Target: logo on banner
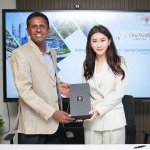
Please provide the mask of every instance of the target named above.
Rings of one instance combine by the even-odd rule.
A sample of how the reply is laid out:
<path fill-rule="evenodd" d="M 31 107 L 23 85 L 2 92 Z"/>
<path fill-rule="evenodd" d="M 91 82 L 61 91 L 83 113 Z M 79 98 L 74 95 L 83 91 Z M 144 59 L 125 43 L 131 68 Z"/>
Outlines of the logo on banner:
<path fill-rule="evenodd" d="M 146 25 L 150 25 L 150 15 L 148 16 L 143 16 L 141 17 L 141 21 Z"/>

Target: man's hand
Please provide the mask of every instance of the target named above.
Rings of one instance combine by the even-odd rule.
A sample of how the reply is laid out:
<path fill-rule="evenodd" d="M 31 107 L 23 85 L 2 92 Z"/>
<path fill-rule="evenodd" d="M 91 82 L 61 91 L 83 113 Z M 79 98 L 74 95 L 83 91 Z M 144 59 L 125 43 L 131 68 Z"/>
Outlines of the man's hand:
<path fill-rule="evenodd" d="M 71 115 L 63 111 L 59 110 L 57 110 L 57 112 L 56 110 L 52 116 L 56 121 L 63 123 L 69 123 L 75 120 L 74 118 L 71 118 Z"/>
<path fill-rule="evenodd" d="M 70 87 L 68 83 L 65 83 L 63 82 L 59 84 L 59 90 L 61 94 L 67 97 L 70 95 Z"/>

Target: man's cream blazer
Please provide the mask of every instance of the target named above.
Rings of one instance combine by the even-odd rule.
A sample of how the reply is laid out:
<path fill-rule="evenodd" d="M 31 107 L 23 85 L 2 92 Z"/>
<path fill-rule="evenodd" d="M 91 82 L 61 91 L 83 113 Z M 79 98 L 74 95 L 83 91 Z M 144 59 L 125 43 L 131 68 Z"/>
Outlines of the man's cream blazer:
<path fill-rule="evenodd" d="M 58 125 L 59 123 L 52 118 L 53 113 L 57 110 L 59 109 L 58 104 L 58 98 L 56 84 L 56 79 L 48 70 L 48 66 L 44 58 L 44 57 L 37 46 L 31 41 L 28 42 L 28 43 L 24 45 L 13 51 L 12 58 L 12 68 L 15 82 L 16 86 L 19 96 L 19 104 L 17 120 L 16 125 L 16 129 L 17 129 L 19 133 L 32 134 L 52 134 L 57 131 Z M 51 51 L 51 53 L 53 61 L 56 68 L 56 52 Z"/>

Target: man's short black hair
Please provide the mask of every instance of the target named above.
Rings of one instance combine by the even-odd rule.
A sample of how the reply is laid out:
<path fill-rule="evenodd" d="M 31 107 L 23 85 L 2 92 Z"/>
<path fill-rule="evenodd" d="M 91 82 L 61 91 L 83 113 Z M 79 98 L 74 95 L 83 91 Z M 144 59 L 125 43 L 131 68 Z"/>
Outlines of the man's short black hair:
<path fill-rule="evenodd" d="M 49 21 L 46 15 L 40 12 L 35 12 L 31 13 L 28 17 L 26 23 L 28 29 L 30 23 L 29 23 L 31 18 L 36 17 L 40 17 L 44 18 L 47 24 L 47 25 L 49 29 Z"/>

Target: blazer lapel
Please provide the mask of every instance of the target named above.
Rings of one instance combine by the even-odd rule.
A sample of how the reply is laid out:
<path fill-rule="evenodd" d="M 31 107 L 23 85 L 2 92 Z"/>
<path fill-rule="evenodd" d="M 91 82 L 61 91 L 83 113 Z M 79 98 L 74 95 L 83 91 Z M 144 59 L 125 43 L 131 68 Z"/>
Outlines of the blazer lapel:
<path fill-rule="evenodd" d="M 31 41 L 29 43 L 33 50 L 39 60 L 41 62 L 42 66 L 46 69 L 47 72 L 50 75 L 50 78 L 56 83 L 56 79 L 55 79 L 55 76 L 54 76 L 48 71 L 48 66 L 44 57 L 37 46 L 34 44 L 34 42 Z M 55 61 L 53 60 L 53 62 Z M 53 59 L 53 58 L 52 58 Z M 55 63 L 54 63 L 55 64 Z M 54 66 L 55 66 L 55 65 Z"/>
<path fill-rule="evenodd" d="M 94 79 L 93 77 L 94 83 L 94 84 L 99 94 L 103 97 L 105 96 L 103 96 L 102 83 L 107 73 L 107 71 L 108 67 L 107 62 L 105 62 L 102 67 L 100 73 L 99 72 L 97 76 L 96 73 L 96 69 L 94 73 Z"/>
<path fill-rule="evenodd" d="M 105 61 L 99 73 L 97 74 L 95 69 L 94 76 L 95 84 L 98 89 L 101 85 L 101 81 L 102 82 L 104 77 L 105 77 L 107 70 L 107 64 Z M 96 67 L 95 66 L 95 68 L 96 68 Z"/>

